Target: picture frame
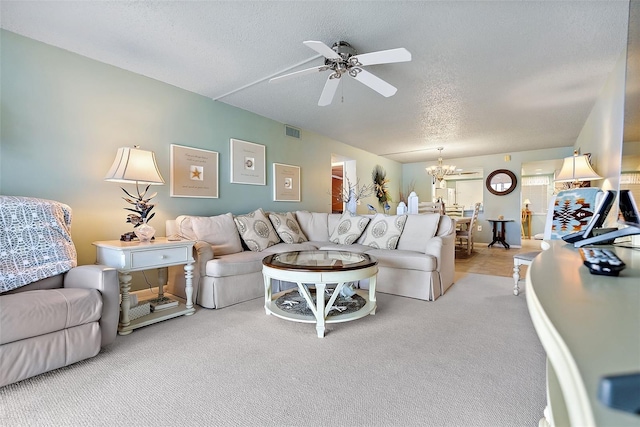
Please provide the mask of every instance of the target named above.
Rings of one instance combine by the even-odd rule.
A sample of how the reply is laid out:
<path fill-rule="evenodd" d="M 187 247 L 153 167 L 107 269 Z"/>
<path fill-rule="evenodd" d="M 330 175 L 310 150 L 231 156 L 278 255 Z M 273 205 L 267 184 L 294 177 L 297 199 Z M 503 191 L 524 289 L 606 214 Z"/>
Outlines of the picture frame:
<path fill-rule="evenodd" d="M 273 163 L 273 201 L 289 201 L 300 202 L 300 194 L 301 170 L 299 166 L 290 165 L 278 163 Z"/>
<path fill-rule="evenodd" d="M 266 147 L 263 145 L 231 138 L 230 141 L 230 183 L 256 185 L 266 185 Z"/>
<path fill-rule="evenodd" d="M 170 197 L 219 198 L 219 153 L 214 151 L 171 144 L 170 149 Z"/>

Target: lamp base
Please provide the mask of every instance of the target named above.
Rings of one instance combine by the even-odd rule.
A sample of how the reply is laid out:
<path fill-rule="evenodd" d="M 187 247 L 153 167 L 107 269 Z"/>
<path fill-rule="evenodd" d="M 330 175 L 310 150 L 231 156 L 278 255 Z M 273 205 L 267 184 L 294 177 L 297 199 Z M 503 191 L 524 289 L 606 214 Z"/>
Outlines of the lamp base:
<path fill-rule="evenodd" d="M 137 237 L 136 237 L 134 232 L 132 231 L 130 232 L 128 232 L 122 235 L 121 234 L 120 240 L 123 241 L 130 241 L 137 240 Z"/>
<path fill-rule="evenodd" d="M 139 240 L 135 233 L 132 231 L 124 234 L 120 236 L 120 241 L 137 241 Z M 151 240 L 155 240 L 155 237 L 151 237 Z"/>

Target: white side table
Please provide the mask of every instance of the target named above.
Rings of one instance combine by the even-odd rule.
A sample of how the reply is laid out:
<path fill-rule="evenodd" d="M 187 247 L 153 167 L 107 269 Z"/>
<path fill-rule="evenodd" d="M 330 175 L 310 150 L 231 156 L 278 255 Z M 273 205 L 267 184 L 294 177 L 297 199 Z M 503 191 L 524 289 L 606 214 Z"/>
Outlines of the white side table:
<path fill-rule="evenodd" d="M 120 291 L 122 297 L 120 319 L 118 327 L 118 333 L 123 336 L 129 334 L 135 329 L 175 317 L 192 315 L 195 311 L 192 300 L 193 288 L 193 246 L 195 242 L 187 240 L 175 241 L 170 241 L 163 237 L 159 237 L 148 243 L 142 243 L 135 241 L 127 242 L 118 240 L 93 242 L 97 249 L 97 263 L 118 269 L 119 275 Z M 157 311 L 133 320 L 129 320 L 131 277 L 130 273 L 136 271 L 159 268 L 159 282 L 158 297 L 164 296 L 163 287 L 167 282 L 167 267 L 184 264 L 186 283 L 185 289 L 186 303 L 180 302 L 177 306 Z"/>

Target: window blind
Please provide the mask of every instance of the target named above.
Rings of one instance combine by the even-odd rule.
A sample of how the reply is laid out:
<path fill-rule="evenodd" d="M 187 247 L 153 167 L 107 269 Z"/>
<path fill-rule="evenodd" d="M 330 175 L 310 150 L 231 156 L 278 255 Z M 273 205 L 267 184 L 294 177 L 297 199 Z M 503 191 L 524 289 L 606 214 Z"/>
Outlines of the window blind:
<path fill-rule="evenodd" d="M 529 210 L 533 213 L 542 214 L 546 214 L 550 198 L 553 193 L 552 181 L 550 176 L 542 175 L 537 175 L 533 176 L 522 176 L 522 201 L 528 199 L 532 202 L 529 205 Z"/>
<path fill-rule="evenodd" d="M 636 204 L 640 204 L 640 173 L 632 172 L 623 172 L 620 177 L 620 188 L 621 190 L 625 189 L 630 190 L 633 195 Z"/>

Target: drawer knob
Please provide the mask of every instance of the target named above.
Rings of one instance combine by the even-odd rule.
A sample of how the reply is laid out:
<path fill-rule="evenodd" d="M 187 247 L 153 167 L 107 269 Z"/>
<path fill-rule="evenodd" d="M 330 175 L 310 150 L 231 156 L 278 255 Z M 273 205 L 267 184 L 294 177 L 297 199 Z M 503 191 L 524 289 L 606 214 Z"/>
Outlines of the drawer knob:
<path fill-rule="evenodd" d="M 161 255 L 160 257 L 161 259 L 165 259 L 168 257 L 165 255 Z"/>

